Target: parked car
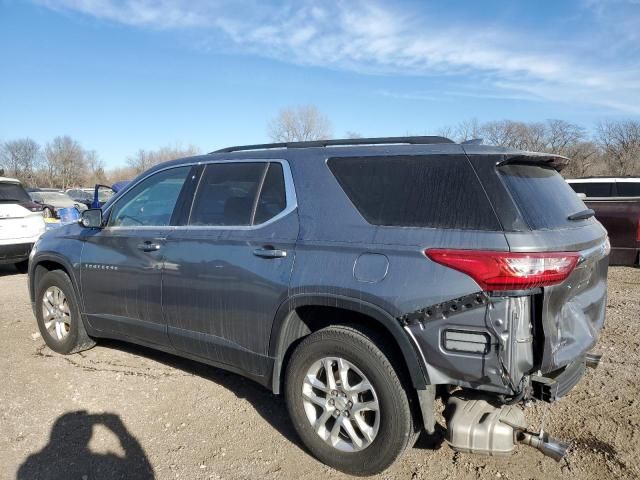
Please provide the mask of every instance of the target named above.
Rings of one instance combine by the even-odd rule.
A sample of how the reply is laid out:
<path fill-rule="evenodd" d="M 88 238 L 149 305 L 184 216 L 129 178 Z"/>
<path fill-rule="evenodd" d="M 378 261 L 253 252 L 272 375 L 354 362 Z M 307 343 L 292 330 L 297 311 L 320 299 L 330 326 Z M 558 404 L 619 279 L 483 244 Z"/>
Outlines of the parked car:
<path fill-rule="evenodd" d="M 518 404 L 535 400 L 550 402 L 565 396 L 599 358 L 593 350 L 604 322 L 609 248 L 606 231 L 557 172 L 569 161 L 563 157 L 478 145 L 456 144 L 442 137 L 404 137 L 400 138 L 340 140 L 234 147 L 158 165 L 140 175 L 101 209 L 85 210 L 81 222 L 46 233 L 37 244 L 29 272 L 29 288 L 39 329 L 49 348 L 66 355 L 92 347 L 99 338 L 115 338 L 149 346 L 242 374 L 285 397 L 294 428 L 311 453 L 331 467 L 359 475 L 378 473 L 393 463 L 421 432 L 435 433 L 436 392 L 445 392 L 446 440 L 455 451 L 506 455 L 521 441 L 558 460 L 568 445 L 527 430 L 528 422 Z"/>
<path fill-rule="evenodd" d="M 42 206 L 42 209 L 45 221 L 59 221 L 61 217 L 61 212 L 67 209 L 75 209 L 80 213 L 88 208 L 85 204 L 75 201 L 65 193 L 57 191 L 48 191 L 40 190 L 30 192 L 29 194 L 32 200 Z"/>
<path fill-rule="evenodd" d="M 591 177 L 589 178 L 571 179 L 567 180 L 573 189 L 581 196 L 588 207 L 594 210 L 596 217 L 608 231 L 612 249 L 610 261 L 612 265 L 619 265 L 640 266 L 640 177 Z"/>
<path fill-rule="evenodd" d="M 29 255 L 33 244 L 44 231 L 45 227 L 42 214 L 42 208 L 31 200 L 29 196 L 17 179 L 0 177 L 0 264 L 14 264 L 20 273 L 27 273 Z"/>
<path fill-rule="evenodd" d="M 93 189 L 83 188 L 74 188 L 72 189 L 67 189 L 65 193 L 75 201 L 75 202 L 84 204 L 88 208 L 90 209 L 93 198 Z"/>

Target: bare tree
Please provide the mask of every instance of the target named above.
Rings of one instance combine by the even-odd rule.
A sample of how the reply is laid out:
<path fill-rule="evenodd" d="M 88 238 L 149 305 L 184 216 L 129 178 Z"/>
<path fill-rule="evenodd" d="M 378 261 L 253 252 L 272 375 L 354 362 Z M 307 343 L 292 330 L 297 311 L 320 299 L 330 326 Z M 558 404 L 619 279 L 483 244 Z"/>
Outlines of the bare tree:
<path fill-rule="evenodd" d="M 193 145 L 183 148 L 178 145 L 173 146 L 166 146 L 153 151 L 140 149 L 137 153 L 127 159 L 127 164 L 136 175 L 146 170 L 152 166 L 163 162 L 179 158 L 195 155 L 199 153 L 199 149 Z"/>
<path fill-rule="evenodd" d="M 331 138 L 331 125 L 326 115 L 322 113 L 314 105 L 307 105 L 305 106 L 291 107 L 281 110 L 277 116 L 268 124 L 268 134 L 272 141 L 278 142 L 308 141 L 326 139 Z"/>
<path fill-rule="evenodd" d="M 602 122 L 597 126 L 598 140 L 606 155 L 609 163 L 611 173 L 619 176 L 640 174 L 640 121 L 628 120 L 625 121 L 612 121 Z"/>
<path fill-rule="evenodd" d="M 453 130 L 453 134 L 457 140 L 457 141 L 462 142 L 474 139 L 482 138 L 482 128 L 480 124 L 476 118 L 460 122 Z"/>
<path fill-rule="evenodd" d="M 4 169 L 6 174 L 17 178 L 24 182 L 29 183 L 32 181 L 35 170 L 39 167 L 41 159 L 41 151 L 40 147 L 35 141 L 30 138 L 24 138 L 5 142 L 0 149 L 0 164 Z"/>
<path fill-rule="evenodd" d="M 57 186 L 65 189 L 77 184 L 82 183 L 86 174 L 85 153 L 80 144 L 75 140 L 68 136 L 59 136 L 46 145 L 45 151 L 46 159 L 46 168 L 48 175 L 47 183 L 51 186 Z"/>
<path fill-rule="evenodd" d="M 99 158 L 95 150 L 85 151 L 85 160 L 87 171 L 87 183 L 91 185 L 98 183 L 105 184 L 107 180 L 106 174 L 104 166 L 104 162 Z"/>

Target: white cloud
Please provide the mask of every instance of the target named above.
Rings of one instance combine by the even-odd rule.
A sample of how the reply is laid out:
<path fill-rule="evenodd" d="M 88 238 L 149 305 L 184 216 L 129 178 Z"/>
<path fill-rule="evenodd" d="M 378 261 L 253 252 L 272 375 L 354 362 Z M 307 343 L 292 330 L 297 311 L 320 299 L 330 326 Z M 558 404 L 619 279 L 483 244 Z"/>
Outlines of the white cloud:
<path fill-rule="evenodd" d="M 268 7 L 262 2 L 246 0 L 231 1 L 181 0 L 37 0 L 52 9 L 78 12 L 101 19 L 138 27 L 161 29 L 197 29 L 216 38 L 216 46 L 299 64 L 350 70 L 366 74 L 423 75 L 470 75 L 481 78 L 489 90 L 486 95 L 498 94 L 502 91 L 511 95 L 519 94 L 552 101 L 594 105 L 633 114 L 640 114 L 640 94 L 640 61 L 619 65 L 593 50 L 593 56 L 584 55 L 597 45 L 581 45 L 579 49 L 569 52 L 558 39 L 546 38 L 538 32 L 501 30 L 474 24 L 473 28 L 451 21 L 449 27 L 416 12 L 403 11 L 361 0 L 353 1 L 328 0 L 320 4 L 309 1 L 280 0 L 275 6 Z M 594 12 L 595 21 L 609 17 L 607 11 L 591 0 L 584 0 L 586 8 Z M 630 35 L 638 35 L 632 27 L 636 23 L 631 16 L 625 23 Z M 608 0 L 629 3 L 640 0 Z"/>

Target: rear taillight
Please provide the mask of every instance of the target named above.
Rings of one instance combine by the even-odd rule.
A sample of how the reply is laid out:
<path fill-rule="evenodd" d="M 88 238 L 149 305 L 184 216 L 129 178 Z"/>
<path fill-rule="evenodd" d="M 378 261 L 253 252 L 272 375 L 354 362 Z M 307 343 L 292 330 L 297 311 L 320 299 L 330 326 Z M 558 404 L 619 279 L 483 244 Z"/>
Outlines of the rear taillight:
<path fill-rule="evenodd" d="M 462 272 L 472 277 L 485 291 L 506 290 L 519 290 L 554 285 L 560 283 L 566 279 L 575 267 L 580 258 L 580 254 L 575 252 L 518 253 L 491 251 L 443 249 L 429 249 L 424 252 L 429 258 L 435 262 Z"/>

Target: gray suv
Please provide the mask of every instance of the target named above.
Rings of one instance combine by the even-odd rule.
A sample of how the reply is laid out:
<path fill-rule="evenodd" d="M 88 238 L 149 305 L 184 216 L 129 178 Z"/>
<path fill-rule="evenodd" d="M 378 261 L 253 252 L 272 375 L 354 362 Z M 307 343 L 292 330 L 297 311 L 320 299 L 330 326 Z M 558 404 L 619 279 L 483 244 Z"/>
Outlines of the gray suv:
<path fill-rule="evenodd" d="M 562 157 L 451 141 L 440 136 L 326 141 L 234 147 L 158 165 L 142 174 L 100 210 L 87 210 L 80 222 L 45 233 L 32 250 L 28 284 L 40 332 L 50 349 L 66 355 L 92 347 L 99 338 L 113 338 L 141 344 L 239 373 L 284 396 L 296 431 L 311 453 L 330 466 L 359 476 L 380 472 L 397 459 L 422 430 L 434 434 L 439 397 L 444 401 L 445 439 L 454 450 L 493 455 L 510 453 L 518 442 L 530 445 L 559 460 L 568 445 L 529 431 L 521 404 L 534 400 L 551 402 L 565 395 L 600 358 L 592 351 L 604 322 L 609 245 L 606 231 L 557 172 L 569 161 Z"/>

